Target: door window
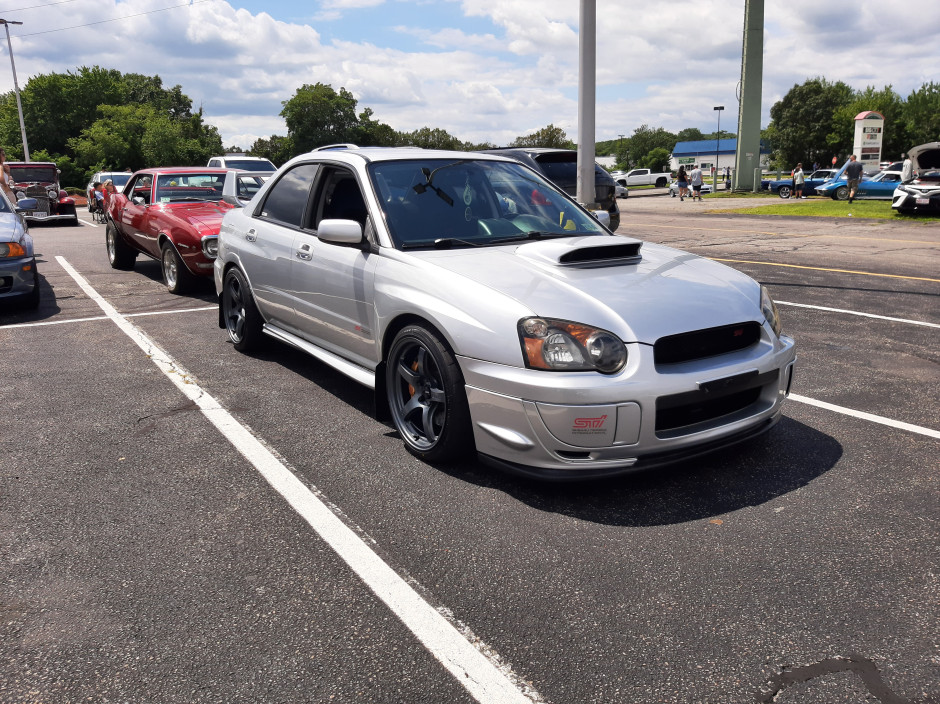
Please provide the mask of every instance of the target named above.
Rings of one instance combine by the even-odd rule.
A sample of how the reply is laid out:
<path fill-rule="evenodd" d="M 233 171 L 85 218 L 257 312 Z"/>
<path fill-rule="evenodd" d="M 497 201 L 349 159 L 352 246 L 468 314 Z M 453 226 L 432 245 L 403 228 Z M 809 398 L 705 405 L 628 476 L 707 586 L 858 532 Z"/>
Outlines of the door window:
<path fill-rule="evenodd" d="M 272 187 L 267 194 L 260 212 L 261 218 L 270 219 L 297 228 L 301 228 L 309 199 L 311 186 L 320 165 L 309 163 L 299 165 L 286 172 Z"/>

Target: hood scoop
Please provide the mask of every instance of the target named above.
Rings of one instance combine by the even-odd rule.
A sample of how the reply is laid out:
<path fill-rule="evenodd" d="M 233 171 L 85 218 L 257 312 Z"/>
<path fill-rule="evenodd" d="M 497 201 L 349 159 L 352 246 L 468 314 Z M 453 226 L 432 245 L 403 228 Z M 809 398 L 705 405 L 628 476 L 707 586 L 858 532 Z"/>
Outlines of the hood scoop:
<path fill-rule="evenodd" d="M 639 240 L 614 236 L 586 236 L 568 239 L 542 241 L 522 245 L 516 250 L 516 254 L 538 263 L 557 267 L 576 268 L 595 268 L 635 264 L 641 260 L 640 250 L 643 243 Z"/>

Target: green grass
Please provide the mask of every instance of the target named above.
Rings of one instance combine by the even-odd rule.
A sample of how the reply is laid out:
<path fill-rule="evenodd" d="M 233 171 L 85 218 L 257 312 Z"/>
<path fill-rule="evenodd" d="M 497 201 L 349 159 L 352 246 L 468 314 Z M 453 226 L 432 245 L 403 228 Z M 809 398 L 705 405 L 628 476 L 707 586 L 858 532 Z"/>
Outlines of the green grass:
<path fill-rule="evenodd" d="M 810 198 L 798 201 L 783 200 L 774 195 L 776 203 L 767 205 L 732 209 L 709 210 L 712 212 L 750 214 L 761 215 L 811 216 L 816 217 L 847 217 L 929 223 L 940 222 L 940 217 L 930 216 L 910 216 L 897 214 L 891 207 L 891 202 L 887 200 L 858 200 L 850 204 L 846 201 L 836 201 L 829 198 Z M 736 197 L 762 197 L 754 194 L 732 194 Z M 708 200 L 721 198 L 723 194 L 705 196 Z"/>

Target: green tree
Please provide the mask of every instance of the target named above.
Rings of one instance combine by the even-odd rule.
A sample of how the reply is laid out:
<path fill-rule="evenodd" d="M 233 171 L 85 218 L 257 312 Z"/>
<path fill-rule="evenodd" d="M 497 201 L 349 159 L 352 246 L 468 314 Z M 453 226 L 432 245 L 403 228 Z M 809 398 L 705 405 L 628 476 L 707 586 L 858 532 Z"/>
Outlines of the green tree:
<path fill-rule="evenodd" d="M 906 153 L 910 147 L 926 143 L 940 140 L 940 83 L 929 82 L 910 94 L 905 103 L 901 118 L 909 143 L 903 147 L 902 151 Z"/>
<path fill-rule="evenodd" d="M 441 128 L 436 128 L 424 127 L 409 133 L 399 133 L 400 140 L 399 144 L 415 146 L 422 148 L 430 149 L 463 150 L 463 143 L 458 139 Z"/>
<path fill-rule="evenodd" d="M 652 128 L 644 124 L 635 129 L 629 140 L 625 140 L 624 166 L 637 165 L 646 160 L 655 149 L 664 149 L 667 153 L 671 153 L 677 141 L 677 136 L 661 127 Z"/>
<path fill-rule="evenodd" d="M 637 165 L 642 168 L 648 168 L 656 172 L 669 171 L 669 160 L 670 150 L 661 147 L 657 147 L 650 151 Z"/>
<path fill-rule="evenodd" d="M 830 145 L 839 151 L 846 153 L 852 151 L 854 144 L 855 117 L 864 111 L 876 111 L 883 115 L 885 119 L 882 148 L 882 153 L 888 158 L 896 158 L 908 148 L 910 142 L 907 132 L 907 126 L 903 120 L 904 100 L 888 86 L 880 91 L 868 86 L 864 91 L 856 92 L 852 101 L 833 110 L 831 120 Z"/>
<path fill-rule="evenodd" d="M 372 119 L 373 111 L 367 107 L 359 115 L 355 143 L 361 146 L 395 146 L 401 143 L 400 134 L 387 124 Z"/>
<path fill-rule="evenodd" d="M 269 139 L 262 138 L 256 139 L 247 153 L 251 156 L 266 158 L 279 167 L 293 156 L 293 147 L 290 138 L 284 136 L 272 135 Z"/>
<path fill-rule="evenodd" d="M 77 137 L 70 139 L 68 145 L 74 156 L 77 163 L 91 172 L 98 170 L 122 170 L 127 167 L 134 171 L 148 165 L 143 152 L 142 142 L 149 119 L 155 115 L 155 109 L 148 105 L 124 106 L 103 105 L 100 110 L 102 116 L 87 128 Z"/>
<path fill-rule="evenodd" d="M 772 106 L 770 112 L 772 120 L 767 134 L 771 141 L 772 159 L 779 168 L 790 168 L 799 162 L 810 163 L 817 161 L 828 163 L 833 153 L 844 154 L 852 148 L 852 135 L 845 144 L 844 135 L 833 130 L 833 115 L 837 110 L 850 104 L 855 96 L 851 88 L 842 82 L 831 83 L 824 78 L 817 77 L 795 86 L 779 101 Z"/>
<path fill-rule="evenodd" d="M 550 124 L 532 133 L 518 137 L 508 146 L 515 147 L 543 147 L 554 148 L 575 149 L 576 145 L 568 138 L 565 132 L 562 128 Z"/>
<path fill-rule="evenodd" d="M 283 108 L 280 114 L 285 120 L 288 128 L 288 134 L 297 153 L 307 152 L 316 147 L 334 143 L 350 142 L 357 136 L 358 120 L 356 113 L 357 102 L 353 95 L 343 87 L 338 94 L 330 85 L 318 83 L 312 86 L 307 83 L 297 90 L 292 98 L 282 102 Z"/>
<path fill-rule="evenodd" d="M 700 141 L 705 139 L 705 135 L 697 128 L 693 127 L 685 128 L 676 134 L 677 142 L 683 142 Z"/>

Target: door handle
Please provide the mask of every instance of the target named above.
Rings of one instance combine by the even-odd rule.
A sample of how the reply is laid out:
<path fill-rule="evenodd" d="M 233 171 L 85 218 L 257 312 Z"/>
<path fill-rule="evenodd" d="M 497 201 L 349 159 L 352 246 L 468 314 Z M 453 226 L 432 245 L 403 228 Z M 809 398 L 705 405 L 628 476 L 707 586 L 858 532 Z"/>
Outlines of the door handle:
<path fill-rule="evenodd" d="M 300 260 L 308 261 L 312 259 L 312 255 L 311 248 L 309 244 L 305 244 L 300 247 L 296 253 L 296 255 Z"/>
<path fill-rule="evenodd" d="M 245 236 L 247 241 L 252 242 L 257 242 L 257 235 L 255 229 L 251 228 L 253 229 L 249 229 Z"/>

